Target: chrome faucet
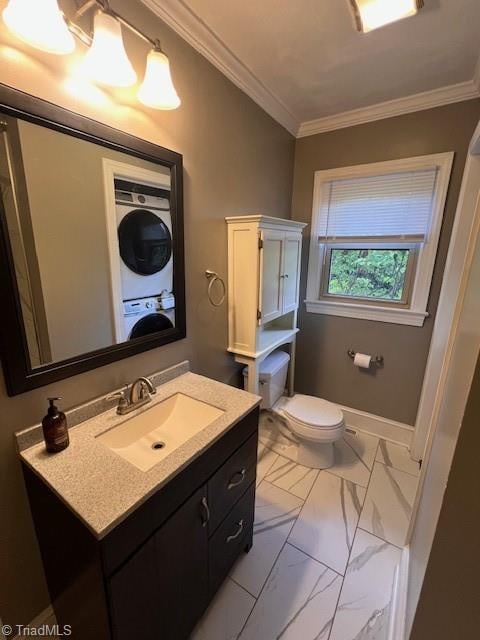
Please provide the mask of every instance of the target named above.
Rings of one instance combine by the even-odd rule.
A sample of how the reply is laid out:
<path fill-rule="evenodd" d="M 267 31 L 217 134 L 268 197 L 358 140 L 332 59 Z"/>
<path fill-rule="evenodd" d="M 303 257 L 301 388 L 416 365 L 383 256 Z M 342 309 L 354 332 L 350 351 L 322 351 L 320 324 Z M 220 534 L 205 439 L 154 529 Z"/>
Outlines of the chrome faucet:
<path fill-rule="evenodd" d="M 108 400 L 118 398 L 119 400 L 117 407 L 117 414 L 124 415 L 138 408 L 151 401 L 151 396 L 156 393 L 156 389 L 150 379 L 142 376 L 138 378 L 129 386 L 127 385 L 124 391 L 119 391 L 107 397 Z"/>
<path fill-rule="evenodd" d="M 131 384 L 129 394 L 129 404 L 132 405 L 139 406 L 139 403 L 147 402 L 151 400 L 151 395 L 154 395 L 156 393 L 156 389 L 150 379 L 146 377 L 140 377 Z"/>

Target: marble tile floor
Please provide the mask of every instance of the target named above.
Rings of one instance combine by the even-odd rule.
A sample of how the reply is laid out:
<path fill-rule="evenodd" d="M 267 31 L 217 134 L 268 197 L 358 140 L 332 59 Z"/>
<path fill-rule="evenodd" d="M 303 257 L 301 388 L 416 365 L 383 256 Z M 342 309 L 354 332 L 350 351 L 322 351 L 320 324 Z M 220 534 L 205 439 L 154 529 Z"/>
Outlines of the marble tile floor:
<path fill-rule="evenodd" d="M 236 565 L 192 635 L 192 640 L 382 640 L 387 638 L 394 573 L 400 559 L 419 475 L 418 465 L 410 459 L 407 449 L 360 432 L 347 434 L 335 448 L 335 465 L 327 471 L 312 470 L 292 462 L 288 457 L 292 442 L 274 430 L 269 415 L 262 414 L 257 473 L 257 498 L 253 548 Z"/>

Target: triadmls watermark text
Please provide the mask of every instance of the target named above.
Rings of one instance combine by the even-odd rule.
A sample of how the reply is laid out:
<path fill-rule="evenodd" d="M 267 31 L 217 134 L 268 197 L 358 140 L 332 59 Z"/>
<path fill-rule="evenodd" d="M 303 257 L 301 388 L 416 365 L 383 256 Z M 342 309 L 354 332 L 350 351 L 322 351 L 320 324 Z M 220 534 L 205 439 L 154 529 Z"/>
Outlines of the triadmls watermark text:
<path fill-rule="evenodd" d="M 17 636 L 24 637 L 41 637 L 45 638 L 52 637 L 57 638 L 70 637 L 72 633 L 71 625 L 45 624 L 39 626 L 17 625 L 13 626 L 5 624 L 1 627 L 1 631 L 7 639 L 13 638 Z"/>

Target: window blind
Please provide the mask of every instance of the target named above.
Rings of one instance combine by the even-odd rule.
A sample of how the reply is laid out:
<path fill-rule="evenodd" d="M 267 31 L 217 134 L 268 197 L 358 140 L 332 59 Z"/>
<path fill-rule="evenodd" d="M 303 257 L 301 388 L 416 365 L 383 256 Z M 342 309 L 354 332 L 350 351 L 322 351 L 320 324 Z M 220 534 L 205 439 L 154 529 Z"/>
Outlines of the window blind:
<path fill-rule="evenodd" d="M 374 176 L 334 180 L 324 184 L 318 232 L 320 242 L 327 242 L 378 239 L 391 240 L 397 242 L 421 242 L 426 239 L 430 225 L 433 199 L 437 177 L 437 167 L 421 170 Z"/>

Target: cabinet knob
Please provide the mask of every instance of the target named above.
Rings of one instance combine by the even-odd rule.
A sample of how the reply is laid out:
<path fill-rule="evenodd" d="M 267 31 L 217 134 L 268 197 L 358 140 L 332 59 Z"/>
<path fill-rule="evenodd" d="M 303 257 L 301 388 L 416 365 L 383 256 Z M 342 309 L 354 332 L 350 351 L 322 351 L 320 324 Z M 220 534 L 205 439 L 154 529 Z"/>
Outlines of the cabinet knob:
<path fill-rule="evenodd" d="M 230 490 L 238 486 L 245 480 L 246 474 L 246 468 L 242 468 L 241 471 L 237 471 L 231 478 L 228 485 L 227 484 L 227 489 Z M 240 476 L 238 480 L 234 480 L 235 476 Z"/>
<path fill-rule="evenodd" d="M 206 497 L 203 497 L 201 501 L 202 511 L 203 511 L 202 518 L 202 526 L 205 527 L 208 523 L 210 519 L 210 511 L 207 499 Z"/>
<path fill-rule="evenodd" d="M 234 540 L 239 537 L 242 532 L 244 527 L 244 523 L 243 519 L 237 523 L 238 529 L 236 533 L 227 537 L 226 539 L 226 543 L 228 543 Z"/>
<path fill-rule="evenodd" d="M 289 275 L 288 274 L 284 274 L 284 278 L 288 279 Z"/>

